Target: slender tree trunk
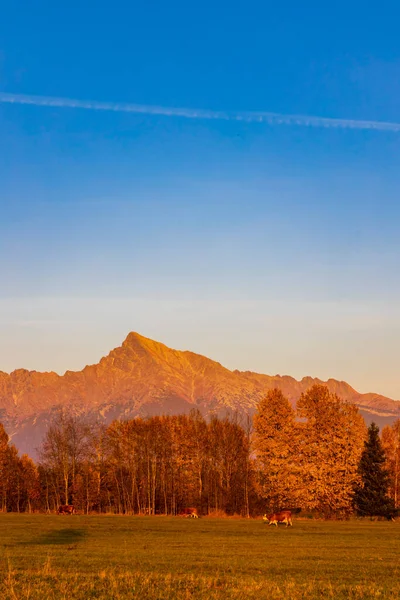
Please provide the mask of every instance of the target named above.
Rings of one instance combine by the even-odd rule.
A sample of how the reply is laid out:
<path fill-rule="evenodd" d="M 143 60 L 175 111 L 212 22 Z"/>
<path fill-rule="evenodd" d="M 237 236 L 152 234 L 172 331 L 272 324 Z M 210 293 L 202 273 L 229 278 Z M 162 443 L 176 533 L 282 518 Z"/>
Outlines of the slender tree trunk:
<path fill-rule="evenodd" d="M 67 505 L 69 504 L 68 491 L 68 474 L 64 474 L 64 488 L 65 500 L 65 504 Z"/>

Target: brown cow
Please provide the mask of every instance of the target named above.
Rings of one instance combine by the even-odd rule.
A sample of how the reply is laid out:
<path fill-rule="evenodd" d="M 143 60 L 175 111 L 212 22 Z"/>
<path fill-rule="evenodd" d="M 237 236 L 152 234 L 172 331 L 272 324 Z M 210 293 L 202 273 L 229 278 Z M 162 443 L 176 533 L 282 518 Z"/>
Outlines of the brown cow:
<path fill-rule="evenodd" d="M 181 516 L 183 516 L 191 518 L 197 518 L 199 517 L 198 512 L 196 508 L 184 508 L 180 513 Z"/>
<path fill-rule="evenodd" d="M 277 513 L 273 513 L 269 515 L 265 514 L 263 518 L 264 521 L 268 521 L 268 524 L 278 526 L 278 523 L 286 523 L 286 527 L 289 526 L 293 526 L 292 519 L 292 514 L 290 510 L 285 510 Z"/>
<path fill-rule="evenodd" d="M 69 514 L 71 515 L 76 513 L 75 509 L 73 505 L 60 505 L 58 509 L 58 514 L 60 515 L 65 514 Z"/>

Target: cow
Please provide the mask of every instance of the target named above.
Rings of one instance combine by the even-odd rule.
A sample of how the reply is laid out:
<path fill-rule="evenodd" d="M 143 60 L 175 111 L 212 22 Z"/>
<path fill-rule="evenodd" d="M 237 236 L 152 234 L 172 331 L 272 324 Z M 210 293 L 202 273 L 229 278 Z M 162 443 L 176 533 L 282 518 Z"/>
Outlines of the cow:
<path fill-rule="evenodd" d="M 289 526 L 293 526 L 292 519 L 292 514 L 290 510 L 286 510 L 275 513 L 269 515 L 265 514 L 263 517 L 264 521 L 268 522 L 269 525 L 273 525 L 278 526 L 278 523 L 286 523 L 286 527 Z"/>
<path fill-rule="evenodd" d="M 65 514 L 69 514 L 71 515 L 76 513 L 75 509 L 73 505 L 60 505 L 58 509 L 58 514 L 61 515 Z"/>
<path fill-rule="evenodd" d="M 190 518 L 197 518 L 199 517 L 198 512 L 196 508 L 184 508 L 180 513 L 181 516 L 184 516 Z"/>

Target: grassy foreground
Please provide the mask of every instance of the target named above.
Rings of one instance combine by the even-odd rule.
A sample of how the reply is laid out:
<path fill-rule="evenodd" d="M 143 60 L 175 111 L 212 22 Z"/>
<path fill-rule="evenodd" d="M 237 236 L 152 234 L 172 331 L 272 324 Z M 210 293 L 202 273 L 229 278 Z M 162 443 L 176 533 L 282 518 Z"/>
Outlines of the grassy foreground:
<path fill-rule="evenodd" d="M 400 523 L 372 522 L 339 522 L 295 521 L 293 528 L 269 527 L 260 520 L 194 519 L 155 517 L 25 515 L 3 514 L 0 518 L 0 598 L 5 600 L 86 599 L 91 598 L 101 600 L 137 598 L 146 599 L 262 599 L 309 600 L 317 598 L 352 599 L 400 599 Z"/>

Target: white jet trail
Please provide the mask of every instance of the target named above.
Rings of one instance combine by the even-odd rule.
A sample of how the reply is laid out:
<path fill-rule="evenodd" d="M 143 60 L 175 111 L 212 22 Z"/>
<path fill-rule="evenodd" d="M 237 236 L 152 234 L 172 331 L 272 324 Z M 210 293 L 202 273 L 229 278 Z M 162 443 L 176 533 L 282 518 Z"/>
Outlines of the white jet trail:
<path fill-rule="evenodd" d="M 78 100 L 74 99 L 6 93 L 0 92 L 0 103 L 21 104 L 50 107 L 73 108 L 104 111 L 108 111 L 187 118 L 192 119 L 238 121 L 253 123 L 264 123 L 272 125 L 292 125 L 325 128 L 353 129 L 400 132 L 400 123 L 333 118 L 300 115 L 282 114 L 266 112 L 227 112 L 199 109 L 179 108 L 145 105 L 139 105 L 127 103 L 120 103 Z"/>

